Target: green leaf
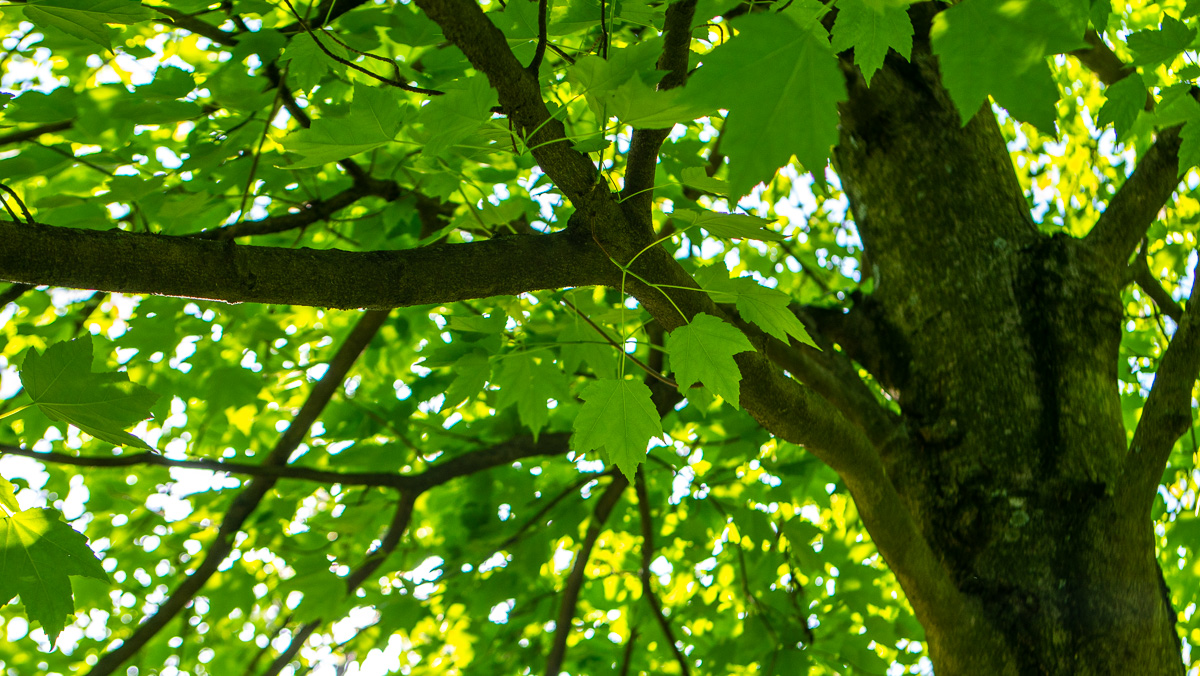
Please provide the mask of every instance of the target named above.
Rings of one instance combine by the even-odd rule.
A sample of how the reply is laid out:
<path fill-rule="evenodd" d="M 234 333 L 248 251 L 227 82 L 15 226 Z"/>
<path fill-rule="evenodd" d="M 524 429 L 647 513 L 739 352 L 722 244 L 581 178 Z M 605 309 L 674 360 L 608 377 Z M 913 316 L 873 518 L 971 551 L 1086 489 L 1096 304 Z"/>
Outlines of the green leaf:
<path fill-rule="evenodd" d="M 964 124 L 972 118 L 990 95 L 1018 119 L 1032 124 L 1044 133 L 1055 134 L 1056 102 L 1059 96 L 1044 56 L 1087 46 L 1082 39 L 1086 16 L 1080 3 L 1051 0 L 968 0 L 936 15 L 931 32 L 934 53 L 938 56 L 944 83 L 959 111 Z"/>
<path fill-rule="evenodd" d="M 22 8 L 27 18 L 36 25 L 53 26 L 74 37 L 93 42 L 111 51 L 111 31 L 105 24 L 132 24 L 154 18 L 155 13 L 134 0 L 32 0 Z"/>
<path fill-rule="evenodd" d="M 0 477 L 0 505 L 7 509 L 12 513 L 21 512 L 18 500 L 16 499 L 14 487 L 10 482 Z"/>
<path fill-rule="evenodd" d="M 571 442 L 572 449 L 578 452 L 585 452 L 603 447 L 610 459 L 632 482 L 638 466 L 644 461 L 650 439 L 663 435 L 661 420 L 653 403 L 650 389 L 640 381 L 620 379 L 602 379 L 593 381 L 581 389 L 580 396 L 585 402 L 575 420 Z"/>
<path fill-rule="evenodd" d="M 487 353 L 481 349 L 476 349 L 460 357 L 454 364 L 452 370 L 455 376 L 446 392 L 441 410 L 452 410 L 466 400 L 473 397 L 482 391 L 491 375 L 491 366 Z"/>
<path fill-rule="evenodd" d="M 497 102 L 497 94 L 483 74 L 477 74 L 458 84 L 459 89 L 449 89 L 445 95 L 434 98 L 421 109 L 417 119 L 423 126 L 427 135 L 424 142 L 423 153 L 431 157 L 442 155 L 446 150 L 467 138 L 491 117 L 491 109 Z"/>
<path fill-rule="evenodd" d="M 656 70 L 656 64 L 661 52 L 661 39 L 655 38 L 629 47 L 611 50 L 607 59 L 591 55 L 578 59 L 567 71 L 567 79 L 584 94 L 590 108 L 599 119 L 606 119 L 615 113 L 606 110 L 606 105 L 611 102 L 613 94 L 636 75 L 646 84 L 656 83 L 666 72 Z"/>
<path fill-rule="evenodd" d="M 521 423 L 531 430 L 535 440 L 549 418 L 548 399 L 563 399 L 566 394 L 565 382 L 561 370 L 545 356 L 539 361 L 534 353 L 523 351 L 504 355 L 499 372 L 492 382 L 500 388 L 496 409 L 503 409 L 516 404 Z"/>
<path fill-rule="evenodd" d="M 781 234 L 763 227 L 770 221 L 756 217 L 742 214 L 730 214 L 707 211 L 699 212 L 683 209 L 676 209 L 670 216 L 681 223 L 677 226 L 682 230 L 697 226 L 702 227 L 714 236 L 725 238 L 744 238 L 768 241 L 781 241 L 786 238 Z"/>
<path fill-rule="evenodd" d="M 50 509 L 33 509 L 8 517 L 0 518 L 0 605 L 4 605 L 19 595 L 29 618 L 40 623 L 52 645 L 65 625 L 65 620 L 74 614 L 75 608 L 69 576 L 83 576 L 107 581 L 108 577 L 88 545 L 85 537 L 61 520 L 59 513 Z"/>
<path fill-rule="evenodd" d="M 666 349 L 671 358 L 671 365 L 680 389 L 686 392 L 688 387 L 700 382 L 734 406 L 740 409 L 740 393 L 739 384 L 742 377 L 733 356 L 741 352 L 754 351 L 754 347 L 741 331 L 716 317 L 700 312 L 688 324 L 669 333 L 666 342 Z"/>
<path fill-rule="evenodd" d="M 50 419 L 69 423 L 99 439 L 118 445 L 130 445 L 150 449 L 147 443 L 123 430 L 151 416 L 150 409 L 159 396 L 140 385 L 129 382 L 125 373 L 91 373 L 92 357 L 91 335 L 51 345 L 43 355 L 32 349 L 27 353 L 20 371 L 20 379 L 26 391 L 40 410 Z"/>
<path fill-rule="evenodd" d="M 739 313 L 746 321 L 754 324 L 770 335 L 785 343 L 789 343 L 789 336 L 794 337 L 799 341 L 814 347 L 818 347 L 798 318 L 788 307 L 793 298 L 778 290 L 765 287 L 749 277 L 729 278 L 723 266 L 713 266 L 714 272 L 702 281 L 703 286 L 714 293 L 714 300 L 718 302 L 734 301 Z"/>
<path fill-rule="evenodd" d="M 287 65 L 288 83 L 308 91 L 317 85 L 324 76 L 334 68 L 342 70 L 343 66 L 323 51 L 314 38 L 309 33 L 300 33 L 292 38 L 280 57 L 280 62 Z M 331 52 L 343 58 L 348 58 L 347 52 L 336 42 L 326 37 L 321 43 Z"/>
<path fill-rule="evenodd" d="M 303 158 L 283 168 L 294 169 L 314 167 L 343 159 L 390 143 L 399 131 L 408 111 L 407 105 L 401 103 L 395 89 L 356 85 L 348 116 L 337 118 L 320 118 L 314 121 L 311 128 L 294 133 L 285 138 L 283 144 L 288 151 L 299 155 Z"/>
<path fill-rule="evenodd" d="M 654 86 L 644 83 L 639 75 L 635 74 L 632 78 L 603 99 L 607 115 L 617 117 L 622 123 L 638 128 L 656 129 L 661 128 L 669 128 L 678 123 L 687 123 L 699 117 L 715 113 L 715 107 L 702 103 L 697 103 L 686 98 L 682 89 L 656 90 Z"/>
<path fill-rule="evenodd" d="M 558 338 L 564 371 L 568 374 L 574 374 L 582 363 L 586 362 L 589 368 L 601 378 L 616 378 L 617 349 L 610 344 L 592 327 L 576 316 L 566 324 Z"/>
<path fill-rule="evenodd" d="M 1098 114 L 1097 123 L 1102 127 L 1113 123 L 1118 140 L 1124 139 L 1142 111 L 1145 110 L 1147 91 L 1143 80 L 1139 73 L 1135 72 L 1109 86 L 1105 91 L 1106 99 Z"/>
<path fill-rule="evenodd" d="M 733 197 L 731 187 L 727 181 L 710 177 L 704 169 L 699 167 L 685 167 L 681 173 L 681 181 L 685 185 L 711 193 L 728 197 Z"/>
<path fill-rule="evenodd" d="M 912 46 L 913 26 L 904 8 L 886 5 L 871 6 L 866 0 L 839 0 L 838 13 L 832 31 L 834 52 L 840 52 L 853 48 L 855 64 L 860 68 L 869 86 L 874 74 L 881 68 L 889 49 L 893 49 L 905 59 L 910 57 Z"/>
<path fill-rule="evenodd" d="M 721 150 L 730 158 L 729 180 L 736 195 L 746 194 L 758 183 L 771 180 L 775 172 L 795 155 L 808 171 L 823 172 L 831 148 L 838 141 L 838 102 L 847 97 L 844 79 L 827 41 L 822 41 L 809 31 L 801 30 L 789 16 L 770 13 L 743 16 L 732 23 L 740 34 L 705 56 L 705 64 L 688 80 L 687 96 L 700 104 L 710 104 L 731 111 L 722 134 Z"/>
<path fill-rule="evenodd" d="M 1194 167 L 1200 166 L 1200 114 L 1189 119 L 1180 131 L 1181 142 L 1179 152 L 1178 176 L 1181 177 Z"/>
<path fill-rule="evenodd" d="M 1142 30 L 1128 36 L 1127 43 L 1130 49 L 1135 54 L 1134 65 L 1148 66 L 1171 61 L 1181 54 L 1195 39 L 1197 32 L 1196 28 L 1189 28 L 1182 22 L 1168 15 L 1164 15 L 1159 30 Z"/>

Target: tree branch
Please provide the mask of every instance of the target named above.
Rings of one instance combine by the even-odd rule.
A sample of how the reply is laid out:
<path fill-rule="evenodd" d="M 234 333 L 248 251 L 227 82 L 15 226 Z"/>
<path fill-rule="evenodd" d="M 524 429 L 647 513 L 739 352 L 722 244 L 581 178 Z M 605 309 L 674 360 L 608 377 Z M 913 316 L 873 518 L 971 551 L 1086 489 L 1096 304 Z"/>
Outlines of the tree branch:
<path fill-rule="evenodd" d="M 1178 324 L 1181 320 L 1183 315 L 1183 307 L 1171 297 L 1151 271 L 1149 267 L 1143 245 L 1131 264 L 1132 280 L 1152 299 L 1162 312 Z"/>
<path fill-rule="evenodd" d="M 57 122 L 50 123 L 0 136 L 0 147 L 7 145 L 23 142 L 29 140 L 34 139 L 44 134 L 68 130 L 74 126 L 74 119 L 70 119 Z"/>
<path fill-rule="evenodd" d="M 486 16 L 475 0 L 416 0 L 416 4 L 442 29 L 444 35 L 464 53 L 474 68 L 486 75 L 493 88 L 497 90 L 501 107 L 522 133 L 535 158 L 545 172 L 572 202 L 581 207 L 593 192 L 606 200 L 608 192 L 603 183 L 598 181 L 596 169 L 586 156 L 572 149 L 562 122 L 550 116 L 542 97 L 538 79 L 519 63 L 509 47 L 505 36 Z"/>
<path fill-rule="evenodd" d="M 1192 424 L 1192 390 L 1200 371 L 1200 328 L 1195 309 L 1190 302 L 1158 367 L 1153 387 L 1144 407 L 1124 463 L 1122 480 L 1119 485 L 1128 501 L 1124 504 L 1135 505 L 1137 510 L 1148 512 L 1175 442 Z"/>
<path fill-rule="evenodd" d="M 651 607 L 655 620 L 661 628 L 666 642 L 680 667 L 682 676 L 691 676 L 687 659 L 679 649 L 672 627 L 663 613 L 661 604 L 652 589 L 650 567 L 655 549 L 654 540 L 654 524 L 642 466 L 638 469 L 635 479 L 635 489 L 637 495 L 643 542 L 641 547 L 642 563 L 640 573 L 643 595 Z"/>
<path fill-rule="evenodd" d="M 184 235 L 201 239 L 226 240 L 242 237 L 277 233 L 308 226 L 313 223 L 327 219 L 337 212 L 351 205 L 366 196 L 378 196 L 390 202 L 400 197 L 401 187 L 395 182 L 366 178 L 356 181 L 353 186 L 325 200 L 314 200 L 305 204 L 298 212 L 268 217 L 255 221 L 242 221 L 228 225 Z"/>
<path fill-rule="evenodd" d="M 127 660 L 142 649 L 181 610 L 186 607 L 233 549 L 236 536 L 243 524 L 276 482 L 274 478 L 261 477 L 251 480 L 236 497 L 223 519 L 217 535 L 210 545 L 203 561 L 171 594 L 121 645 L 103 655 L 91 670 L 88 676 L 107 676 L 115 672 Z M 322 378 L 315 384 L 303 405 L 262 463 L 266 466 L 282 466 L 303 440 L 334 393 L 342 384 L 353 365 L 387 318 L 387 311 L 371 311 L 364 313 L 334 356 Z"/>
<path fill-rule="evenodd" d="M 634 129 L 626 163 L 625 186 L 622 194 L 627 213 L 636 214 L 637 218 L 649 219 L 653 198 L 653 186 L 660 149 L 671 129 Z M 680 87 L 686 82 L 691 39 L 691 30 L 697 0 L 680 0 L 669 5 L 664 20 L 664 48 L 657 65 L 658 69 L 668 71 L 656 88 L 663 90 Z"/>
<path fill-rule="evenodd" d="M 1104 84 L 1111 85 L 1133 73 L 1137 70 L 1125 64 L 1112 50 L 1095 31 L 1088 31 L 1083 37 L 1090 47 L 1073 51 L 1068 54 L 1076 57 L 1085 67 L 1094 72 Z"/>
<path fill-rule="evenodd" d="M 744 352 L 734 357 L 741 371 L 741 405 L 767 430 L 779 438 L 805 447 L 842 477 L 878 550 L 899 579 L 916 613 L 926 627 L 968 627 L 969 640 L 989 644 L 996 639 L 987 633 L 979 608 L 957 589 L 924 538 L 885 471 L 879 451 L 868 436 L 827 401 L 811 389 L 786 376 L 760 352 Z M 663 288 L 695 287 L 695 282 L 669 253 L 660 247 L 647 250 L 637 264 L 639 278 L 665 286 L 652 288 L 637 279 L 627 280 L 626 288 L 666 330 L 674 330 L 700 311 L 720 317 L 724 314 L 706 294 L 686 291 L 673 291 L 669 302 L 664 296 Z"/>
<path fill-rule="evenodd" d="M 628 481 L 623 474 L 616 474 L 597 503 L 563 591 L 563 596 L 555 624 L 555 631 L 545 670 L 546 676 L 559 676 L 566 651 L 566 643 L 571 631 L 579 595 L 586 577 L 586 569 L 592 550 L 612 511 L 628 484 Z"/>
<path fill-rule="evenodd" d="M 1139 160 L 1135 171 L 1118 190 L 1084 241 L 1115 272 L 1122 270 L 1136 246 L 1178 185 L 1178 152 L 1180 145 L 1179 126 L 1160 132 L 1154 144 Z"/>
<path fill-rule="evenodd" d="M 7 444 L 0 444 L 0 456 L 11 455 L 29 458 L 45 463 L 106 469 L 150 465 L 172 468 L 195 469 L 268 478 L 272 480 L 287 479 L 303 480 L 332 485 L 387 487 L 408 491 L 423 491 L 457 477 L 529 457 L 565 453 L 568 446 L 569 433 L 542 434 L 537 442 L 528 437 L 514 439 L 488 448 L 470 452 L 436 465 L 422 473 L 402 475 L 388 472 L 337 472 L 298 466 L 256 465 L 209 459 L 171 459 L 154 452 L 142 452 L 105 457 L 72 455 L 54 452 L 40 452 Z"/>
<path fill-rule="evenodd" d="M 22 225 L 0 220 L 0 279 L 19 283 L 209 299 L 230 302 L 280 303 L 336 308 L 385 308 L 438 303 L 547 289 L 612 283 L 620 274 L 585 233 L 569 229 L 557 233 L 525 237 L 503 237 L 463 244 L 437 244 L 410 250 L 361 252 L 264 247 L 114 230 L 102 231 L 56 227 L 42 224 Z"/>
<path fill-rule="evenodd" d="M 239 42 L 235 36 L 213 25 L 195 18 L 177 10 L 161 6 L 146 6 L 168 18 L 167 22 L 179 28 L 204 37 L 220 45 L 231 47 L 236 46 Z"/>

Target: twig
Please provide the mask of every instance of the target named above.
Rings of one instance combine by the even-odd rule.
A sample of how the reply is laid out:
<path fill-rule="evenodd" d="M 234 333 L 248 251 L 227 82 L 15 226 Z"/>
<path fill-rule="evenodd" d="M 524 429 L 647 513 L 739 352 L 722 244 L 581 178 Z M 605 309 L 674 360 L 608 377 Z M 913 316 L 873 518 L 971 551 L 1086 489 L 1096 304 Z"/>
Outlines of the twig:
<path fill-rule="evenodd" d="M 27 223 L 34 223 L 33 218 L 25 204 L 17 194 L 16 192 L 3 183 L 0 183 L 0 189 L 9 194 L 19 207 Z M 5 207 L 12 216 L 14 221 L 19 223 L 19 219 L 5 200 Z"/>
<path fill-rule="evenodd" d="M 442 91 L 414 86 L 403 81 L 382 76 L 349 60 L 334 54 L 316 35 L 295 9 L 290 0 L 283 0 L 297 19 L 299 24 L 309 35 L 320 49 L 329 57 L 342 64 L 386 84 L 411 92 L 427 95 L 444 95 Z"/>
<path fill-rule="evenodd" d="M 622 346 L 613 339 L 600 327 L 593 321 L 585 315 L 573 304 L 564 298 L 562 301 L 566 306 L 573 310 L 611 345 L 650 376 L 667 385 L 674 388 L 678 388 L 677 382 L 663 375 L 659 372 L 641 361 L 635 356 L 625 352 Z"/>

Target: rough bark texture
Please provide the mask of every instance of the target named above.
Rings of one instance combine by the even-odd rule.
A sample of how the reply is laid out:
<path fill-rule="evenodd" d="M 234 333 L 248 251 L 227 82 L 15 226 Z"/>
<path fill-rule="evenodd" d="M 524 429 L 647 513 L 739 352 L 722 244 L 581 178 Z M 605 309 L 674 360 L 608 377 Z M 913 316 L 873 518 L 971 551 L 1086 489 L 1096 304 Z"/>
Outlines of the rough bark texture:
<path fill-rule="evenodd" d="M 867 89 L 859 79 L 844 110 L 836 163 L 865 246 L 867 269 L 878 285 L 870 303 L 858 308 L 888 340 L 859 346 L 860 356 L 897 395 L 903 413 L 902 431 L 885 450 L 888 472 L 923 534 L 958 589 L 979 602 L 1002 647 L 969 646 L 952 639 L 958 628 L 926 625 L 938 675 L 992 673 L 1002 669 L 1021 674 L 1182 674 L 1175 620 L 1154 555 L 1153 533 L 1146 508 L 1129 510 L 1118 489 L 1127 448 L 1117 387 L 1118 349 L 1121 335 L 1120 278 L 1110 261 L 1082 240 L 1040 234 L 1031 222 L 1002 137 L 990 109 L 983 109 L 964 127 L 941 86 L 928 47 L 918 44 L 911 63 L 891 59 Z M 879 348 L 892 353 L 890 364 L 871 353 Z"/>

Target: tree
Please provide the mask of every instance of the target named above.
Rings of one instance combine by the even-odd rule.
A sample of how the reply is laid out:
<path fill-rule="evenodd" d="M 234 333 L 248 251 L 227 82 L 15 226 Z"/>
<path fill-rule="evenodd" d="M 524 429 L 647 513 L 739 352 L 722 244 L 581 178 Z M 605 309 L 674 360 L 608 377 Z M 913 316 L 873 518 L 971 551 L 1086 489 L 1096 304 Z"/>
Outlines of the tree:
<path fill-rule="evenodd" d="M 5 86 L 0 171 L 8 220 L 0 220 L 4 380 L 0 585 L 8 642 L 0 650 L 7 673 L 326 674 L 356 661 L 364 673 L 695 673 L 1182 674 L 1200 637 L 1195 400 L 1200 334 L 1188 296 L 1197 232 L 1197 3 L 1024 0 L 775 2 L 551 0 L 279 3 L 260 0 L 14 0 L 2 5 Z"/>

